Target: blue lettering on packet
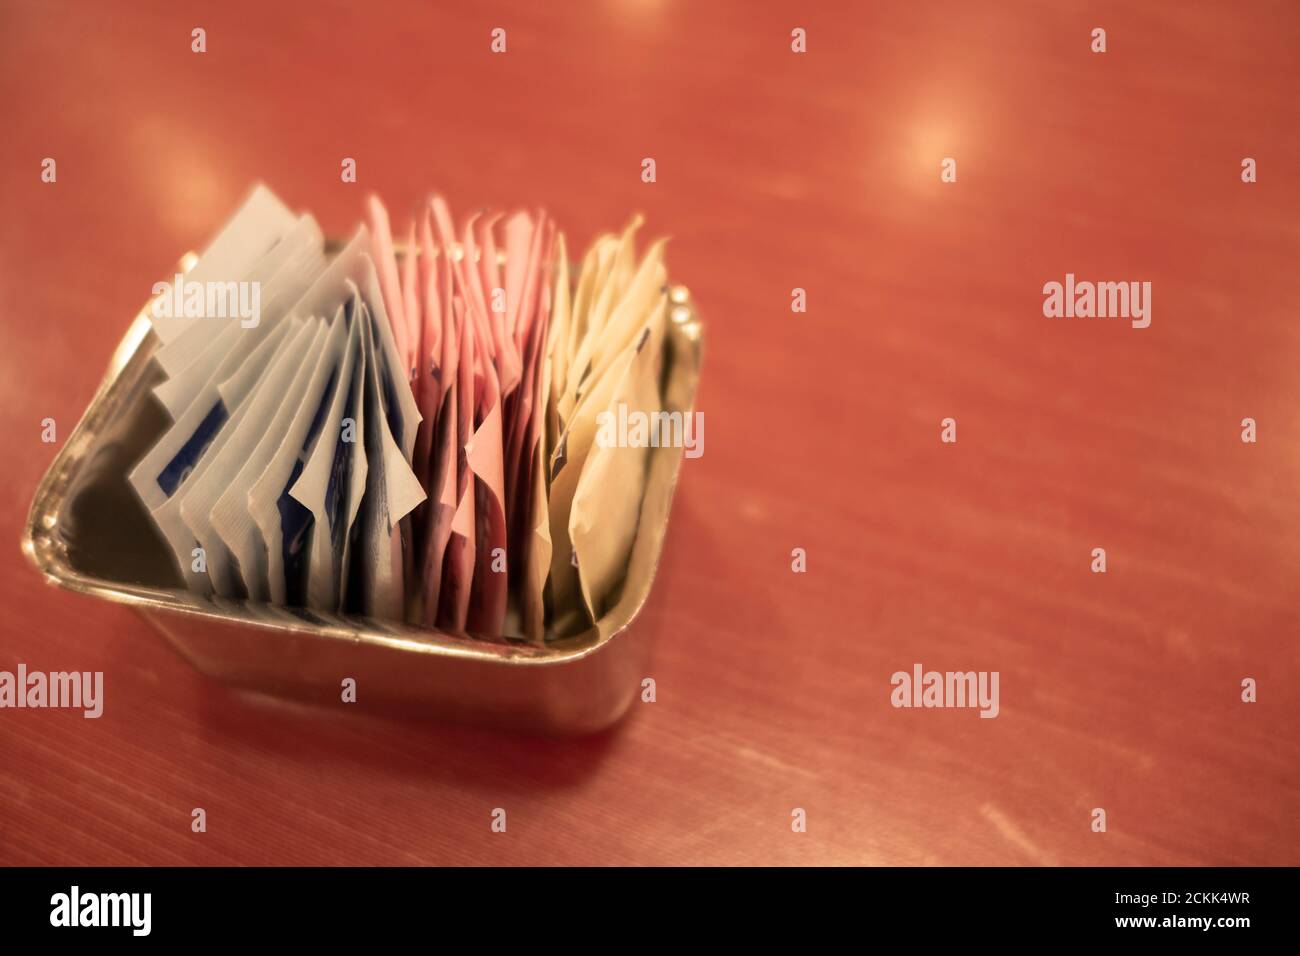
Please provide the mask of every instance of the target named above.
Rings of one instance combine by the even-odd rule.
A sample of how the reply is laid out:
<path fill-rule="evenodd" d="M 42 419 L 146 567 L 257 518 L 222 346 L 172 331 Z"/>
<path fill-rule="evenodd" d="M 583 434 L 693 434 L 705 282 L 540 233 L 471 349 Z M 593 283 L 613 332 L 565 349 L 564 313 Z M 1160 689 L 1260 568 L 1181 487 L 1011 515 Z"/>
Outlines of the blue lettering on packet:
<path fill-rule="evenodd" d="M 340 434 L 340 439 L 336 444 L 326 491 L 326 509 L 330 527 L 331 541 L 337 546 L 342 515 L 342 493 L 350 473 L 354 441 L 344 441 Z M 355 406 L 357 380 L 350 383 L 347 397 L 344 404 L 345 411 L 351 411 Z"/>
<path fill-rule="evenodd" d="M 342 492 L 347 476 L 350 472 L 351 452 L 351 442 L 342 441 L 342 423 L 340 422 L 340 439 L 336 443 L 329 477 L 327 481 L 325 504 L 331 539 L 331 544 L 337 546 L 338 525 L 342 509 Z M 348 386 L 348 391 L 343 406 L 343 412 L 346 417 L 354 408 L 355 386 L 360 376 L 354 375 Z M 344 305 L 344 326 L 350 331 L 354 320 L 354 298 L 349 298 Z"/>
<path fill-rule="evenodd" d="M 309 535 L 315 520 L 311 512 L 288 493 L 301 474 L 318 437 L 331 401 L 338 374 L 336 365 L 322 392 L 321 398 L 284 488 L 277 502 L 281 522 L 283 565 L 286 584 L 286 602 L 291 605 L 305 604 L 306 599 L 307 569 Z"/>
<path fill-rule="evenodd" d="M 398 398 L 391 370 L 388 365 L 382 346 L 374 329 L 374 324 L 372 319 L 372 351 L 379 364 L 379 377 L 381 384 L 381 403 L 393 438 L 398 447 L 403 447 L 402 420 Z"/>
<path fill-rule="evenodd" d="M 306 598 L 306 566 L 308 533 L 313 523 L 312 513 L 304 506 L 290 496 L 284 494 L 278 501 L 283 537 L 283 559 L 286 588 L 286 604 L 291 605 L 303 605 Z M 290 480 L 295 480 L 301 469 L 301 463 L 297 463 Z"/>
<path fill-rule="evenodd" d="M 178 452 L 157 476 L 156 482 L 160 489 L 170 498 L 193 469 L 201 457 L 228 419 L 227 409 L 222 402 L 218 400 Z"/>

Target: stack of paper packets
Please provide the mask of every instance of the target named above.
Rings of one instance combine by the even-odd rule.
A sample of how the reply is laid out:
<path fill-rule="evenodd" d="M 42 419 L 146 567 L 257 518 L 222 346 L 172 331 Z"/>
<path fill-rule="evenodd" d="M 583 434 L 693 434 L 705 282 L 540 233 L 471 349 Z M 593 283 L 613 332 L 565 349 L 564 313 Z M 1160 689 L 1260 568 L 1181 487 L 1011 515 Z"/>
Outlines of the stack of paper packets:
<path fill-rule="evenodd" d="M 384 206 L 369 199 L 368 223 L 332 258 L 312 216 L 296 216 L 265 187 L 258 188 L 185 274 L 155 285 L 151 311 L 164 380 L 153 393 L 173 422 L 130 473 L 131 483 L 169 545 L 188 587 L 194 592 L 400 620 L 457 633 L 542 639 L 576 633 L 600 618 L 618 593 L 636 532 L 650 450 L 597 439 L 598 423 L 628 408 L 652 416 L 658 409 L 667 299 L 662 240 L 635 259 L 636 219 L 620 237 L 603 236 L 589 249 L 572 284 L 564 239 L 544 213 L 478 213 L 456 227 L 446 203 L 436 195 L 419 208 L 398 252 Z"/>

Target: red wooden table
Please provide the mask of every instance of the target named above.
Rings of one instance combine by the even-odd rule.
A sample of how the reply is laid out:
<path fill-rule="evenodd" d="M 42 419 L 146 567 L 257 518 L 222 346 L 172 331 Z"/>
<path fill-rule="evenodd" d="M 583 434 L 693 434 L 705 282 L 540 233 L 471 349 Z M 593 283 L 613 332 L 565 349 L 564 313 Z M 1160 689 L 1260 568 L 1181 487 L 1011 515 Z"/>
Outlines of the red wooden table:
<path fill-rule="evenodd" d="M 1300 339 L 1294 282 L 1300 257 L 1299 7 L 1278 3 L 688 3 L 682 0 L 337 5 L 36 3 L 0 2 L 0 295 L 0 421 L 5 443 L 0 540 L 0 668 L 104 670 L 105 714 L 0 710 L 0 862 L 77 864 L 594 863 L 1300 864 L 1300 595 Z M 56 448 L 39 440 L 44 417 L 70 432 L 131 316 L 182 252 L 203 243 L 257 179 L 337 233 L 351 230 L 371 189 L 399 210 L 436 186 L 457 206 L 547 204 L 577 249 L 641 208 L 652 233 L 671 233 L 670 271 L 691 288 L 709 326 L 700 408 L 708 421 L 706 454 L 686 463 L 659 578 L 638 626 L 655 632 L 658 699 L 599 737 L 565 742 L 305 708 L 231 691 L 195 674 L 126 609 L 45 587 L 17 550 L 28 502 Z M 891 673 L 924 667 L 1000 672 L 1000 716 L 891 707 Z M 1042 286 L 1065 278 L 1152 282 L 1152 322 L 1044 318 Z M 358 160 L 359 184 L 340 183 L 341 157 Z M 492 28 L 507 29 L 507 54 L 489 52 Z M 944 417 L 958 420 L 958 443 L 940 443 Z M 791 314 L 793 288 L 807 289 L 808 313 Z M 1242 678 L 1258 681 L 1258 703 L 1240 701 Z M 494 807 L 508 809 L 507 833 L 490 831 Z M 791 573 L 794 547 L 807 549 L 808 573 Z M 807 54 L 790 51 L 793 28 L 807 29 Z M 1107 53 L 1090 52 L 1093 27 L 1107 30 Z M 57 159 L 57 183 L 41 182 L 42 158 Z M 191 833 L 192 808 L 207 810 L 207 833 Z M 1239 440 L 1244 417 L 1258 421 L 1258 442 Z M 192 28 L 207 30 L 207 53 L 191 52 Z M 1257 160 L 1258 182 L 1242 183 L 1242 158 Z M 791 832 L 791 809 L 806 809 L 807 833 Z M 1090 572 L 1095 547 L 1107 549 L 1107 573 Z M 943 158 L 957 160 L 957 182 L 940 182 Z M 656 158 L 657 183 L 640 181 L 644 157 Z M 1107 832 L 1092 832 L 1092 809 L 1107 810 Z"/>

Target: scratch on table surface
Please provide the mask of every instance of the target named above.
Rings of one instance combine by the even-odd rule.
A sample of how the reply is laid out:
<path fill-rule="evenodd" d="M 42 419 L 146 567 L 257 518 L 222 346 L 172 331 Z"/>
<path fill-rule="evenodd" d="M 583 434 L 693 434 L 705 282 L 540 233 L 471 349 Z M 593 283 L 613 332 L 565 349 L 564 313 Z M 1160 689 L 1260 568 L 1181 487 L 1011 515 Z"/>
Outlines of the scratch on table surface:
<path fill-rule="evenodd" d="M 807 768 L 787 763 L 771 755 L 743 745 L 737 745 L 734 750 L 737 757 L 756 762 L 788 774 L 796 774 L 808 777 L 817 777 L 817 773 Z"/>
<path fill-rule="evenodd" d="M 33 797 L 33 789 L 16 775 L 5 774 L 0 776 L 0 803 L 17 806 L 25 803 Z"/>
<path fill-rule="evenodd" d="M 1057 865 L 1054 857 L 1040 849 L 1019 827 L 996 807 L 991 804 L 985 804 L 980 807 L 980 813 L 994 825 L 998 831 L 1007 841 L 1035 859 L 1041 865 L 1052 866 Z"/>

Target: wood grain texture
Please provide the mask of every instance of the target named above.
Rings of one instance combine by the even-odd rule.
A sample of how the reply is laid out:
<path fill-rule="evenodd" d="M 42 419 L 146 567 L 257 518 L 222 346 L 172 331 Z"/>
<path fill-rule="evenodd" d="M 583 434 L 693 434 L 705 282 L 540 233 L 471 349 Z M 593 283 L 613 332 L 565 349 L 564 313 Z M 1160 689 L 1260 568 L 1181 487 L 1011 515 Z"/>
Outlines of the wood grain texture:
<path fill-rule="evenodd" d="M 104 670 L 107 710 L 98 722 L 68 712 L 0 711 L 0 863 L 119 864 L 807 864 L 1300 864 L 1300 599 L 1300 327 L 1298 323 L 1300 12 L 1293 3 L 694 3 L 678 0 L 311 5 L 232 3 L 69 4 L 0 2 L 0 294 L 0 420 L 5 442 L 0 540 L 0 668 Z M 45 587 L 17 551 L 27 504 L 55 449 L 38 439 L 46 415 L 66 434 L 86 404 L 128 320 L 182 251 L 202 243 L 259 178 L 338 234 L 359 220 L 366 189 L 401 209 L 435 186 L 456 206 L 546 204 L 577 248 L 643 209 L 652 233 L 671 233 L 670 274 L 690 287 L 707 322 L 705 457 L 686 463 L 659 579 L 639 626 L 655 632 L 658 697 L 610 734 L 570 743 L 307 709 L 229 691 L 196 675 L 126 610 Z M 1001 672 L 1001 715 L 892 709 L 889 676 L 914 664 Z M 1043 318 L 1041 287 L 1064 276 L 1153 282 L 1153 325 Z M 359 186 L 339 182 L 341 157 L 358 159 Z M 506 26 L 510 52 L 490 55 L 488 32 Z M 958 444 L 939 444 L 939 419 L 959 420 Z M 1107 548 L 1109 573 L 1089 573 L 1091 548 Z M 808 314 L 790 314 L 791 288 L 808 289 Z M 1092 27 L 1108 29 L 1108 53 L 1088 52 Z M 1242 677 L 1259 681 L 1259 703 L 1239 702 Z M 1257 445 L 1238 440 L 1244 416 L 1260 422 Z M 792 27 L 808 29 L 808 54 L 790 53 Z M 808 574 L 790 573 L 791 548 L 807 548 Z M 958 159 L 958 182 L 939 183 L 942 157 Z M 1091 808 L 1107 808 L 1108 833 L 1089 832 Z M 44 156 L 58 159 L 58 184 L 39 182 Z M 1258 159 L 1259 183 L 1239 181 L 1244 156 Z M 508 809 L 508 833 L 489 832 L 492 808 Z M 208 53 L 190 53 L 192 27 L 207 28 Z M 190 832 L 191 808 L 207 809 L 208 833 Z M 807 809 L 808 833 L 791 833 L 791 808 Z M 639 181 L 644 156 L 657 159 L 658 182 Z"/>

